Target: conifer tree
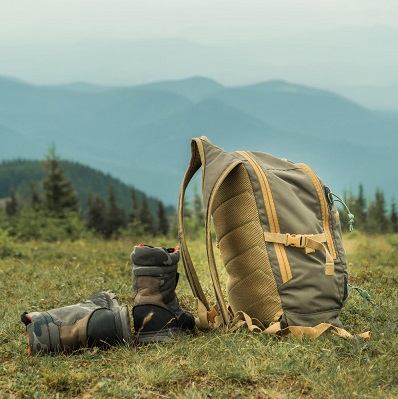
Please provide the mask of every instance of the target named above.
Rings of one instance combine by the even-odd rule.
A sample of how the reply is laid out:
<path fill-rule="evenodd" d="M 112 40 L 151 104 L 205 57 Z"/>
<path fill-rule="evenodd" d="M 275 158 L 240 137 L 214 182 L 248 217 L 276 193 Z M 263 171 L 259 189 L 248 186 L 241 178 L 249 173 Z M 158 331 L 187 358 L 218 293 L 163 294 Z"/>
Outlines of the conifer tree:
<path fill-rule="evenodd" d="M 42 183 L 42 186 L 44 194 L 44 204 L 46 209 L 57 216 L 63 216 L 66 211 L 78 212 L 80 209 L 79 199 L 77 194 L 73 187 L 72 183 L 64 174 L 60 166 L 60 160 L 56 153 L 54 145 L 49 150 L 44 165 L 46 175 Z"/>
<path fill-rule="evenodd" d="M 388 222 L 386 216 L 386 209 L 385 204 L 384 193 L 380 189 L 376 189 L 375 200 L 371 202 L 368 208 L 367 214 L 367 218 L 366 229 L 370 234 L 386 233 L 388 229 Z"/>
<path fill-rule="evenodd" d="M 30 182 L 30 200 L 29 200 L 31 207 L 35 210 L 39 208 L 42 202 L 42 201 L 39 194 L 36 189 L 34 182 Z"/>
<path fill-rule="evenodd" d="M 139 216 L 138 203 L 137 198 L 136 191 L 133 187 L 131 190 L 131 211 L 129 215 L 129 221 L 132 225 L 133 224 L 138 221 Z"/>
<path fill-rule="evenodd" d="M 158 226 L 157 233 L 163 235 L 167 235 L 167 234 L 169 230 L 169 223 L 166 215 L 164 206 L 162 201 L 158 201 Z"/>
<path fill-rule="evenodd" d="M 393 233 L 398 233 L 398 217 L 396 204 L 395 199 L 394 197 L 391 204 L 390 218 L 390 222 L 391 230 Z"/>
<path fill-rule="evenodd" d="M 198 227 L 204 225 L 204 215 L 202 199 L 198 191 L 198 187 L 196 183 L 195 182 L 194 188 L 193 209 L 193 216 L 198 226 Z"/>
<path fill-rule="evenodd" d="M 106 219 L 106 226 L 105 237 L 109 238 L 117 233 L 121 229 L 127 227 L 127 221 L 126 214 L 124 210 L 117 202 L 115 193 L 113 188 L 111 185 L 109 192 L 109 201 L 107 214 Z"/>
<path fill-rule="evenodd" d="M 364 189 L 362 183 L 359 186 L 358 196 L 354 199 L 353 209 L 350 208 L 355 217 L 355 228 L 361 230 L 365 229 L 366 223 L 366 202 L 364 194 Z"/>
<path fill-rule="evenodd" d="M 6 201 L 5 208 L 6 212 L 8 216 L 15 216 L 18 212 L 20 208 L 20 206 L 19 202 L 17 198 L 15 189 L 12 189 L 10 198 Z"/>
<path fill-rule="evenodd" d="M 147 196 L 143 193 L 142 200 L 142 205 L 141 209 L 139 213 L 139 219 L 146 233 L 153 233 L 154 228 L 154 223 L 152 214 L 149 209 L 148 204 Z"/>
<path fill-rule="evenodd" d="M 101 198 L 96 195 L 94 196 L 90 190 L 88 194 L 88 210 L 86 224 L 87 228 L 103 235 L 105 235 L 106 224 L 107 218 L 107 210 L 105 202 Z"/>
<path fill-rule="evenodd" d="M 193 219 L 194 215 L 194 212 L 192 208 L 192 204 L 185 198 L 184 199 L 184 218 L 191 219 Z"/>

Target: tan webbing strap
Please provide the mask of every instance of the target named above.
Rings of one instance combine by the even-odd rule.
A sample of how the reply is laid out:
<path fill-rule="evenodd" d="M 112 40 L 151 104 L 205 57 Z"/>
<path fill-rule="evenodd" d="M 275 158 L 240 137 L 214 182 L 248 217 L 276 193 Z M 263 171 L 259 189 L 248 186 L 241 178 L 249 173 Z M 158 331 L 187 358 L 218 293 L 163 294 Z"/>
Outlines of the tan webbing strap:
<path fill-rule="evenodd" d="M 334 334 L 338 336 L 343 338 L 347 338 L 351 339 L 357 336 L 364 339 L 370 339 L 370 333 L 369 331 L 355 336 L 350 333 L 344 329 L 332 325 L 327 323 L 322 323 L 313 327 L 291 326 L 279 331 L 282 336 L 287 336 L 293 338 L 299 339 L 306 338 L 317 338 L 321 335 L 327 331 L 330 331 Z"/>
<path fill-rule="evenodd" d="M 184 206 L 185 192 L 188 185 L 192 178 L 199 168 L 203 165 L 204 161 L 203 145 L 200 139 L 193 139 L 191 143 L 191 158 L 182 182 L 179 195 L 178 215 L 179 223 L 180 251 L 182 260 L 187 278 L 193 292 L 194 296 L 198 298 L 199 300 L 208 311 L 210 308 L 207 301 L 193 265 L 187 246 L 183 221 L 184 213 Z"/>
<path fill-rule="evenodd" d="M 344 329 L 334 326 L 328 323 L 321 323 L 313 327 L 301 326 L 289 326 L 283 329 L 282 330 L 280 322 L 272 322 L 268 328 L 264 329 L 264 327 L 257 319 L 253 319 L 244 312 L 238 311 L 233 319 L 231 331 L 233 331 L 246 325 L 250 332 L 256 332 L 269 335 L 279 335 L 297 339 L 309 338 L 313 339 L 317 338 L 324 333 L 329 330 L 336 335 L 343 338 L 353 338 L 356 337 Z M 356 335 L 357 336 L 363 339 L 370 339 L 370 331 Z"/>
<path fill-rule="evenodd" d="M 307 254 L 316 250 L 319 250 L 325 253 L 326 258 L 325 263 L 325 274 L 329 276 L 334 275 L 334 262 L 332 257 L 327 248 L 322 242 L 326 242 L 326 236 L 324 233 L 320 234 L 302 234 L 288 234 L 264 232 L 264 237 L 266 241 L 276 243 L 282 244 L 286 246 L 293 246 L 299 248 L 304 248 L 306 253 Z"/>
<path fill-rule="evenodd" d="M 260 186 L 268 219 L 270 231 L 274 233 L 280 233 L 280 227 L 275 203 L 270 183 L 267 176 L 262 168 L 253 156 L 246 151 L 237 151 L 242 157 L 248 161 L 257 176 Z M 283 283 L 285 283 L 292 279 L 291 267 L 284 247 L 274 242 L 274 248 L 280 270 Z"/>
<path fill-rule="evenodd" d="M 301 163 L 296 164 L 303 169 L 307 174 L 312 182 L 317 193 L 321 210 L 322 218 L 323 225 L 326 236 L 326 241 L 331 255 L 333 259 L 337 259 L 336 247 L 335 249 L 334 241 L 332 236 L 330 223 L 329 220 L 329 210 L 327 202 L 325 196 L 324 190 L 322 186 L 318 177 L 310 167 Z"/>
<path fill-rule="evenodd" d="M 265 328 L 262 323 L 258 320 L 254 318 L 252 318 L 244 312 L 242 311 L 238 311 L 235 315 L 233 319 L 231 324 L 230 331 L 233 331 L 245 325 L 248 327 L 249 331 L 261 333 Z"/>
<path fill-rule="evenodd" d="M 198 316 L 199 317 L 195 318 L 195 323 L 196 327 L 200 330 L 204 330 L 208 329 L 209 325 L 208 318 L 208 311 L 204 304 L 198 299 L 197 300 L 197 304 Z"/>
<path fill-rule="evenodd" d="M 243 162 L 239 160 L 236 160 L 227 167 L 220 176 L 214 186 L 210 196 L 206 214 L 206 244 L 207 254 L 210 272 L 212 279 L 216 298 L 223 321 L 226 326 L 228 326 L 231 320 L 230 314 L 227 306 L 224 299 L 223 294 L 221 287 L 215 259 L 214 255 L 213 244 L 211 234 L 211 214 L 213 206 L 213 202 L 219 188 L 225 179 L 234 168 Z"/>
<path fill-rule="evenodd" d="M 222 318 L 214 305 L 209 312 L 204 305 L 200 300 L 196 299 L 197 301 L 197 306 L 198 316 L 195 320 L 195 324 L 198 329 L 202 331 L 208 330 L 211 326 L 216 327 L 222 323 Z"/>

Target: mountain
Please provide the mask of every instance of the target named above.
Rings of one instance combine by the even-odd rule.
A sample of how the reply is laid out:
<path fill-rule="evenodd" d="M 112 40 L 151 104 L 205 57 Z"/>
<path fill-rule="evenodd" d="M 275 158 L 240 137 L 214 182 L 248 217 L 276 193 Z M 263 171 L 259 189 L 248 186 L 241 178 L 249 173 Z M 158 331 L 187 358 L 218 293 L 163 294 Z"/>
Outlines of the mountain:
<path fill-rule="evenodd" d="M 202 77 L 195 77 L 181 80 L 165 81 L 152 83 L 140 86 L 142 89 L 150 89 L 158 91 L 173 93 L 181 95 L 195 102 L 205 99 L 222 91 L 225 87 L 214 80 Z"/>
<path fill-rule="evenodd" d="M 76 162 L 65 161 L 61 161 L 60 165 L 67 178 L 71 180 L 79 196 L 82 209 L 87 211 L 88 205 L 88 196 L 89 190 L 107 203 L 109 198 L 109 191 L 112 186 L 118 202 L 125 210 L 127 214 L 131 211 L 132 204 L 131 195 L 132 188 L 134 189 L 138 203 L 142 202 L 143 192 L 125 184 L 118 179 L 94 169 Z M 32 182 L 39 191 L 40 189 L 40 184 L 44 178 L 45 174 L 42 162 L 29 160 L 18 160 L 14 161 L 7 161 L 0 163 L 0 199 L 8 197 L 13 188 L 23 198 L 29 198 L 30 192 L 30 186 Z M 158 208 L 158 199 L 152 197 L 148 197 L 148 204 L 149 208 L 156 218 Z M 167 215 L 175 213 L 175 208 L 168 206 L 166 208 Z"/>
<path fill-rule="evenodd" d="M 147 91 L 137 88 L 122 88 L 96 92 L 84 90 L 80 91 L 66 89 L 62 87 L 45 87 L 19 83 L 13 83 L 9 80 L 0 79 L 0 124 L 9 129 L 14 130 L 37 141 L 39 145 L 31 147 L 32 157 L 41 157 L 43 153 L 43 146 L 47 147 L 53 143 L 63 149 L 65 158 L 69 158 L 75 154 L 79 157 L 88 156 L 106 162 L 106 154 L 110 154 L 117 160 L 117 153 L 111 151 L 115 146 L 115 134 L 121 139 L 125 136 L 129 136 L 134 129 L 156 119 L 164 117 L 189 105 L 190 101 L 181 96 L 170 93 Z M 0 158 L 4 158 L 8 155 L 0 149 Z"/>
<path fill-rule="evenodd" d="M 333 140 L 349 141 L 354 144 L 366 141 L 369 145 L 380 145 L 379 135 L 374 133 L 382 129 L 390 141 L 395 139 L 397 125 L 387 119 L 379 118 L 378 114 L 334 93 L 323 90 L 311 88 L 282 81 L 273 81 L 264 83 L 225 90 L 215 96 L 226 104 L 241 110 L 277 128 L 301 134 Z"/>
<path fill-rule="evenodd" d="M 333 87 L 332 89 L 346 97 L 367 107 L 382 110 L 389 110 L 398 112 L 398 83 L 393 84 L 383 85 L 378 86 L 360 85 L 354 86 L 350 85 Z"/>
<path fill-rule="evenodd" d="M 226 35 L 218 31 L 213 34 L 201 32 L 196 37 L 201 37 L 202 42 L 177 38 L 157 38 L 138 40 L 101 39 L 76 41 L 70 36 L 55 44 L 21 44 L 9 42 L 0 45 L 0 74 L 16 76 L 29 81 L 47 85 L 63 82 L 86 82 L 96 85 L 117 86 L 136 85 L 161 80 L 175 80 L 197 76 L 206 76 L 228 85 L 237 85 L 283 78 L 288 81 L 329 88 L 343 88 L 340 93 L 345 94 L 344 88 L 350 88 L 351 93 L 364 87 L 373 88 L 365 98 L 364 103 L 368 105 L 370 99 L 375 108 L 398 108 L 397 97 L 392 91 L 388 97 L 377 93 L 378 88 L 390 88 L 398 85 L 398 58 L 395 54 L 398 44 L 398 31 L 377 26 L 339 29 L 291 34 L 285 30 L 275 31 L 236 30 Z M 190 27 L 188 37 L 195 38 L 195 28 Z M 56 39 L 47 38 L 49 42 Z"/>
<path fill-rule="evenodd" d="M 110 90 L 113 88 L 111 87 L 103 86 L 92 84 L 91 84 L 84 82 L 72 82 L 74 83 L 70 83 L 61 85 L 56 85 L 55 88 L 61 88 L 65 90 L 69 90 L 79 92 L 83 92 L 96 93 L 105 91 Z M 44 86 L 50 88 L 55 87 L 51 85 L 47 85 L 49 86 Z"/>
<path fill-rule="evenodd" d="M 366 108 L 333 92 L 282 81 L 272 81 L 244 86 L 226 87 L 212 80 L 198 77 L 179 81 L 169 81 L 130 87 L 93 87 L 82 84 L 53 86 L 40 86 L 0 78 L 0 137 L 5 144 L 0 146 L 0 161 L 24 157 L 42 159 L 48 146 L 55 145 L 62 158 L 85 164 L 116 177 L 124 182 L 161 199 L 167 204 L 176 205 L 180 183 L 189 160 L 190 138 L 205 134 L 217 145 L 229 150 L 245 149 L 263 151 L 298 162 L 308 163 L 340 195 L 346 190 L 356 190 L 360 182 L 371 196 L 377 187 L 385 191 L 387 200 L 398 195 L 395 161 L 398 144 L 398 118 L 394 112 L 381 112 Z"/>

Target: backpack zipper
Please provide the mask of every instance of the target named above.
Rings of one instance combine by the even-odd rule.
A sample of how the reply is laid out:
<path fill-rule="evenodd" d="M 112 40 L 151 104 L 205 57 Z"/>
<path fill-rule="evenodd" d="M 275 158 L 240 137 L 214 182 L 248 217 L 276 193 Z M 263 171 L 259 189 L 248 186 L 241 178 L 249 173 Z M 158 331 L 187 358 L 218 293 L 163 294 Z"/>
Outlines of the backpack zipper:
<path fill-rule="evenodd" d="M 274 200 L 268 179 L 262 168 L 254 158 L 245 151 L 236 151 L 248 161 L 254 170 L 259 181 L 265 206 L 267 214 L 271 234 L 272 233 L 281 233 L 278 219 Z M 287 256 L 284 244 L 274 243 L 274 247 L 280 270 L 282 282 L 285 283 L 291 279 L 292 279 L 292 274 L 290 265 Z"/>
<path fill-rule="evenodd" d="M 326 242 L 330 253 L 333 259 L 337 259 L 337 254 L 332 235 L 330 225 L 330 218 L 329 209 L 326 197 L 320 181 L 318 177 L 309 166 L 301 163 L 296 164 L 303 169 L 309 177 L 313 184 L 316 190 L 319 199 L 321 210 L 323 226 L 326 238 Z"/>

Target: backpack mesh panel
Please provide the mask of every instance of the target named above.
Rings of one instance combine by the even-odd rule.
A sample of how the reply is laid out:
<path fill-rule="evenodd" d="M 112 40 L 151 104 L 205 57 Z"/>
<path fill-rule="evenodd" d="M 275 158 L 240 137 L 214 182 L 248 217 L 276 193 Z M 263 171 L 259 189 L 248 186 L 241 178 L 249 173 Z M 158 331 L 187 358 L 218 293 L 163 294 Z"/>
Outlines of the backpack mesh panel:
<path fill-rule="evenodd" d="M 228 299 L 233 312 L 243 311 L 253 318 L 256 318 L 266 325 L 272 321 L 276 313 L 281 310 L 281 301 L 266 250 L 263 234 L 252 186 L 247 172 L 243 165 L 239 165 L 232 171 L 221 185 L 214 201 L 213 214 L 214 227 L 218 239 L 222 259 L 228 273 L 227 288 Z"/>

